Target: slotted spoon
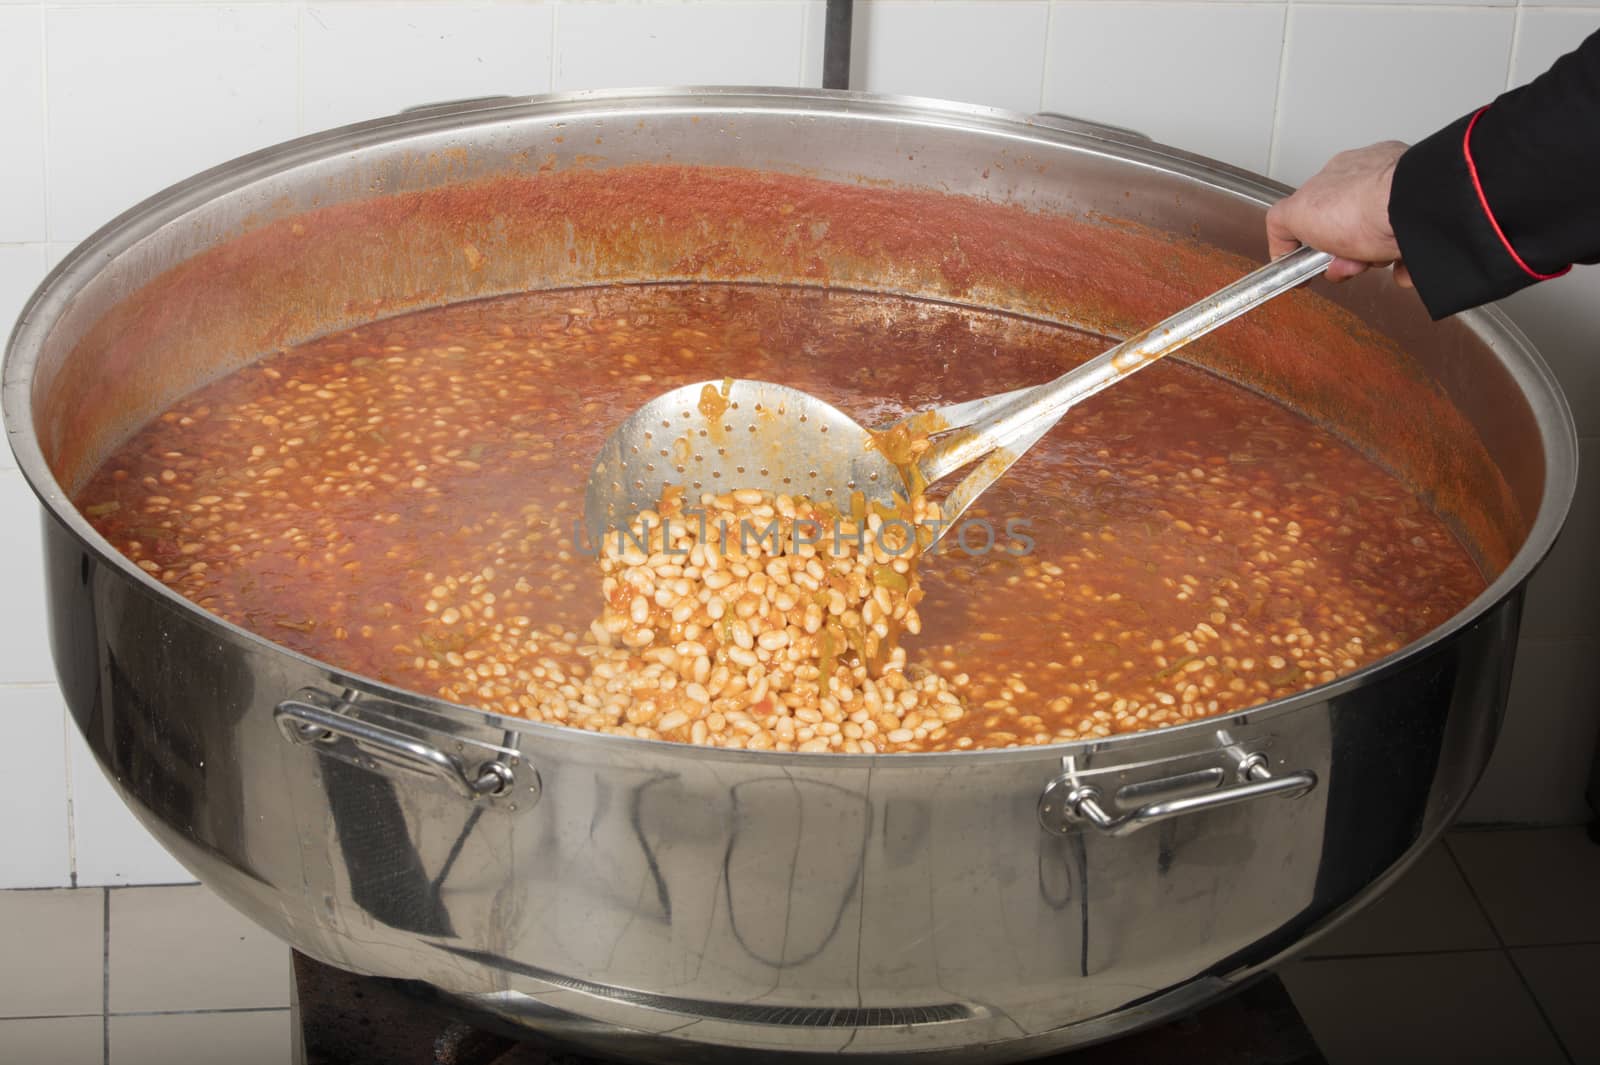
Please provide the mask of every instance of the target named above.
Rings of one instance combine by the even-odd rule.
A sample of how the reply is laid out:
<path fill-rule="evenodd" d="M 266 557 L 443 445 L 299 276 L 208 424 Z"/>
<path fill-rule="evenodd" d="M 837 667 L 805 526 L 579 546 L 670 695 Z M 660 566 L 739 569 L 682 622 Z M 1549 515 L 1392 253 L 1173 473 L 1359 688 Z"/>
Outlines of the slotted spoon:
<path fill-rule="evenodd" d="M 621 423 L 602 447 L 586 489 L 585 527 L 593 543 L 656 504 L 667 486 L 683 486 L 691 495 L 754 488 L 846 504 L 853 492 L 883 503 L 910 494 L 905 473 L 877 444 L 898 426 L 929 435 L 930 446 L 910 463 L 914 477 L 930 487 L 962 468 L 977 463 L 941 502 L 943 522 L 935 536 L 951 528 L 975 500 L 1076 404 L 1323 271 L 1334 257 L 1302 246 L 1050 382 L 922 412 L 874 432 L 816 396 L 783 385 L 749 380 L 696 383 L 659 395 Z"/>

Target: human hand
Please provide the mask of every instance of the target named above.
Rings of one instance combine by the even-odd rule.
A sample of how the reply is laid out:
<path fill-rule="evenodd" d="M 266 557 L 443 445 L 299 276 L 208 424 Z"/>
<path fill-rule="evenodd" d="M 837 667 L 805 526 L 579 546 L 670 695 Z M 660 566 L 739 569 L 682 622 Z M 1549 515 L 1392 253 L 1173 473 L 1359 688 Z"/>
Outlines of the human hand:
<path fill-rule="evenodd" d="M 1340 281 L 1356 276 L 1371 267 L 1393 264 L 1396 281 L 1404 287 L 1412 286 L 1389 220 L 1388 203 L 1394 169 L 1408 146 L 1396 140 L 1338 154 L 1291 195 L 1273 205 L 1267 213 L 1266 224 L 1270 254 L 1274 259 L 1305 244 L 1336 256 L 1326 272 L 1329 280 Z"/>

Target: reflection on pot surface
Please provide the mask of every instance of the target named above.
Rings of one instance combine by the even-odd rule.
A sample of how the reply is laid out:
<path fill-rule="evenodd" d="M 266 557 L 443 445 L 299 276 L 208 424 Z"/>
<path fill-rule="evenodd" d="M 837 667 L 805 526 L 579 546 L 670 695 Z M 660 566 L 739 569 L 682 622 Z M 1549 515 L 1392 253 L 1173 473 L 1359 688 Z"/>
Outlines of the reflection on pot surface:
<path fill-rule="evenodd" d="M 1038 381 L 1238 277 L 1258 255 L 1271 183 L 1114 132 L 955 107 L 795 90 L 596 94 L 460 105 L 325 134 L 236 162 L 144 203 L 70 255 L 26 308 L 4 364 L 5 415 L 20 466 L 43 501 L 52 651 L 73 718 L 134 811 L 199 878 L 264 927 L 324 963 L 428 983 L 458 1008 L 615 1054 L 665 1062 L 867 1053 L 920 1061 L 1003 1062 L 1108 1037 L 1194 1007 L 1278 961 L 1370 898 L 1444 828 L 1484 767 L 1502 713 L 1525 581 L 1560 529 L 1576 477 L 1573 423 L 1547 368 L 1493 310 L 1434 324 L 1383 276 L 1288 294 L 1076 411 L 982 500 L 996 549 L 922 558 L 918 603 L 908 574 L 874 556 L 870 579 L 906 599 L 851 585 L 843 610 L 754 580 L 714 619 L 704 579 L 623 558 L 613 593 L 638 565 L 671 594 L 606 599 L 597 560 L 567 546 L 593 449 L 618 417 L 673 384 L 739 374 L 813 389 L 868 425 L 945 400 Z M 604 653 L 653 655 L 661 706 L 591 690 Z M 891 676 L 948 683 L 961 714 L 905 706 Z M 816 689 L 834 633 L 834 709 Z M 741 668 L 712 685 L 713 649 Z"/>

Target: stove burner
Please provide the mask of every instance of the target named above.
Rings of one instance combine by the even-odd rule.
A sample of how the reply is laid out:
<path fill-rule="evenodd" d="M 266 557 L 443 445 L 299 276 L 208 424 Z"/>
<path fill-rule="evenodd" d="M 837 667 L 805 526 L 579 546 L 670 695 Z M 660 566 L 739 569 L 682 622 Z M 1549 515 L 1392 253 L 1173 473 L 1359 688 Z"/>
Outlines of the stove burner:
<path fill-rule="evenodd" d="M 608 1065 L 604 1060 L 515 1040 L 470 1025 L 432 1001 L 424 988 L 406 982 L 359 976 L 316 962 L 296 951 L 293 956 L 296 1065 Z M 1326 1065 L 1280 980 L 1270 976 L 1232 996 L 1184 1018 L 1104 1044 L 1037 1060 L 1029 1065 L 1195 1065 Z"/>

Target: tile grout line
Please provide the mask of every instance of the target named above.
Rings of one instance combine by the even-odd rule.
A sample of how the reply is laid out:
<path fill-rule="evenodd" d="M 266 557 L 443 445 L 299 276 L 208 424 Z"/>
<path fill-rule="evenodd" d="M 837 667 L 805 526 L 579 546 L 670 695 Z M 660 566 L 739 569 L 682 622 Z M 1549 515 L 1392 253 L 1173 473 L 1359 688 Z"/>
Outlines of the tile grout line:
<path fill-rule="evenodd" d="M 558 0 L 549 0 L 548 7 L 548 30 L 549 50 L 547 66 L 548 81 L 546 91 L 557 92 L 555 83 L 556 76 L 560 5 Z"/>
<path fill-rule="evenodd" d="M 807 72 L 811 57 L 811 30 L 814 11 L 814 5 L 802 2 L 799 7 L 801 21 L 796 61 L 797 65 L 794 86 L 802 88 L 807 88 Z M 553 81 L 553 69 L 551 75 Z"/>
<path fill-rule="evenodd" d="M 1504 956 L 1512 968 L 1519 982 L 1562 1054 L 1568 1065 L 1577 1065 L 1576 1060 L 1552 1022 L 1544 1006 L 1531 986 L 1462 863 L 1446 835 L 1443 840 L 1445 849 L 1480 913 L 1487 923 Z"/>
<path fill-rule="evenodd" d="M 153 888 L 170 888 L 197 886 L 200 882 L 196 880 L 174 881 L 130 881 L 104 885 L 105 890 L 112 892 Z"/>
<path fill-rule="evenodd" d="M 136 0 L 138 7 L 255 7 L 281 3 L 286 0 Z M 129 0 L 6 0 L 7 6 L 39 6 L 51 8 L 115 8 L 128 6 Z M 1473 9 L 1514 6 L 1516 0 L 1406 0 L 1405 7 Z M 1238 7 L 1248 7 L 1286 0 L 1089 0 L 1101 4 L 1139 3 L 1153 5 L 1188 4 L 1200 7 L 1218 2 Z M 432 4 L 449 5 L 450 0 L 342 0 L 341 6 L 379 7 L 383 6 L 420 7 Z M 1306 5 L 1341 7 L 1395 7 L 1395 0 L 1287 0 Z M 684 0 L 596 0 L 577 0 L 611 7 L 652 6 L 670 8 L 684 6 Z M 931 3 L 937 6 L 981 5 L 988 0 L 887 0 L 892 3 Z M 530 6 L 551 0 L 476 0 L 479 6 L 500 7 Z M 727 7 L 761 8 L 774 0 L 706 0 Z M 1557 2 L 1542 0 L 1529 5 L 1561 8 L 1590 6 L 1580 2 Z M 1043 3 L 1049 0 L 1010 0 L 1015 3 Z M 871 4 L 881 0 L 863 0 Z"/>
<path fill-rule="evenodd" d="M 70 887 L 77 889 L 79 877 L 77 848 L 76 813 L 71 735 L 76 723 L 62 698 L 63 731 L 61 739 L 63 750 L 63 766 L 64 774 Z"/>
<path fill-rule="evenodd" d="M 228 1014 L 287 1013 L 291 1007 L 287 1006 L 264 1006 L 262 1007 L 231 1007 L 212 1009 L 121 1011 L 108 1016 L 120 1018 L 181 1016 Z"/>
<path fill-rule="evenodd" d="M 1524 14 L 1524 9 L 1520 1 L 1514 9 L 1511 35 L 1506 64 L 1506 77 L 1502 91 L 1508 91 L 1512 88 L 1516 66 L 1516 57 L 1522 31 Z"/>
<path fill-rule="evenodd" d="M 1600 947 L 1600 939 L 1581 939 L 1556 942 L 1521 944 L 1513 948 L 1496 946 L 1394 951 L 1377 951 L 1347 954 L 1326 954 L 1314 953 L 1299 957 L 1294 960 L 1308 963 L 1312 962 L 1401 957 L 1416 957 L 1425 955 L 1478 953 L 1500 950 L 1545 950 L 1584 947 Z"/>
<path fill-rule="evenodd" d="M 1473 2 L 1469 0 L 1455 0 L 1451 2 L 1438 2 L 1434 0 L 1419 0 L 1415 2 L 1396 2 L 1392 0 L 1287 0 L 1295 6 L 1334 9 L 1393 10 L 1398 9 L 1414 12 L 1459 12 L 1509 10 L 1517 6 L 1516 0 L 1495 0 L 1491 2 Z M 1188 0 L 1188 2 L 1203 3 L 1209 0 Z M 1150 2 L 1150 0 L 1128 0 L 1128 2 Z M 1260 2 L 1260 0 L 1246 0 L 1246 2 Z M 1108 0 L 1108 2 L 1120 2 L 1120 0 Z"/>
<path fill-rule="evenodd" d="M 1091 0 L 1106 6 L 1126 4 L 1141 6 L 1177 5 L 1203 7 L 1221 2 L 1236 7 L 1254 7 L 1287 2 L 1296 6 L 1363 9 L 1384 9 L 1404 7 L 1429 11 L 1473 11 L 1507 9 L 1519 6 L 1518 0 L 1417 0 L 1401 3 L 1390 0 Z M 137 6 L 147 8 L 264 7 L 284 0 L 137 0 Z M 128 6 L 126 0 L 35 0 L 44 9 L 113 9 Z M 448 0 L 342 0 L 341 6 L 359 7 L 448 5 Z M 1584 11 L 1594 7 L 1591 3 L 1568 3 L 1540 0 L 1520 4 L 1531 8 L 1560 11 Z M 735 7 L 758 8 L 771 0 L 719 0 L 722 4 Z M 532 5 L 530 0 L 486 0 L 485 7 Z M 651 6 L 680 7 L 682 0 L 659 0 Z M 609 0 L 610 6 L 627 6 L 623 0 Z M 7 6 L 25 6 L 22 1 Z M 961 0 L 948 0 L 953 5 Z"/>
<path fill-rule="evenodd" d="M 295 7 L 295 57 L 296 61 L 295 78 L 295 126 L 297 136 L 303 136 L 307 133 L 305 119 L 305 21 L 308 15 L 306 0 L 300 0 Z"/>
<path fill-rule="evenodd" d="M 1294 15 L 1293 7 L 1286 1 L 1281 8 L 1283 15 L 1283 26 L 1280 38 L 1280 51 L 1278 71 L 1274 89 L 1274 95 L 1269 132 L 1265 173 L 1269 176 L 1276 176 L 1279 150 L 1281 146 L 1278 134 L 1285 87 L 1288 71 L 1291 36 L 1291 25 Z"/>
<path fill-rule="evenodd" d="M 101 1018 L 103 1013 L 71 1013 L 67 1014 L 37 1014 L 0 1017 L 0 1023 L 15 1021 L 41 1021 Z"/>
<path fill-rule="evenodd" d="M 556 83 L 559 66 L 559 44 L 561 0 L 551 0 L 549 7 L 550 48 L 549 63 L 549 91 L 553 93 L 563 91 Z"/>
<path fill-rule="evenodd" d="M 1569 1065 L 1577 1065 L 1576 1059 L 1552 1021 L 1545 1007 L 1528 980 L 1513 951 L 1507 947 L 1505 954 L 1519 982 L 1526 992 Z"/>
<path fill-rule="evenodd" d="M 1050 0 L 1045 5 L 1045 23 L 1043 35 L 1043 56 L 1041 67 L 1036 111 L 1041 113 L 1047 109 L 1046 100 L 1049 84 L 1049 77 L 1052 67 L 1052 36 L 1054 25 L 1056 5 L 1055 0 Z"/>
<path fill-rule="evenodd" d="M 102 1065 L 110 1065 L 110 1013 L 109 1006 L 110 972 L 111 901 L 109 888 L 101 888 L 103 900 L 103 921 L 102 1020 Z"/>
<path fill-rule="evenodd" d="M 17 886 L 0 889 L 0 895 L 20 893 L 69 892 L 76 892 L 79 888 L 61 885 L 39 885 Z M 95 885 L 96 891 L 100 888 Z M 11 1019 L 1 1017 L 0 1019 Z"/>
<path fill-rule="evenodd" d="M 1578 824 L 1566 819 L 1547 819 L 1525 822 L 1495 821 L 1461 823 L 1451 827 L 1450 833 L 1462 835 L 1485 835 L 1573 828 L 1582 828 L 1582 823 Z M 1541 643 L 1572 644 L 1593 647 L 1597 641 L 1596 636 L 1533 636 L 1525 638 Z M 1580 435 L 1579 440 L 1600 438 Z"/>
<path fill-rule="evenodd" d="M 1499 952 L 1503 953 L 1505 948 L 1498 946 L 1457 948 L 1385 952 L 1379 951 L 1347 954 L 1309 955 L 1295 959 L 1302 964 L 1311 964 L 1393 958 L 1413 958 L 1429 956 L 1450 956 Z"/>
<path fill-rule="evenodd" d="M 50 12 L 48 7 L 42 4 L 39 9 L 40 27 L 40 116 L 41 176 L 43 181 L 42 198 L 44 243 L 48 245 L 50 240 L 51 196 L 50 140 L 49 73 L 49 30 Z M 47 246 L 45 254 L 48 273 L 49 254 Z"/>

